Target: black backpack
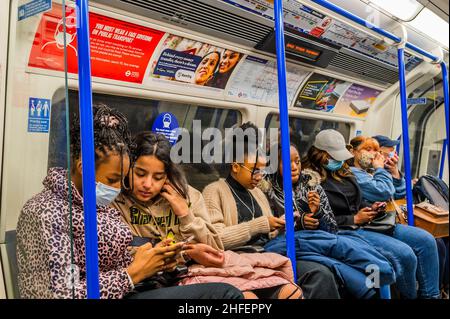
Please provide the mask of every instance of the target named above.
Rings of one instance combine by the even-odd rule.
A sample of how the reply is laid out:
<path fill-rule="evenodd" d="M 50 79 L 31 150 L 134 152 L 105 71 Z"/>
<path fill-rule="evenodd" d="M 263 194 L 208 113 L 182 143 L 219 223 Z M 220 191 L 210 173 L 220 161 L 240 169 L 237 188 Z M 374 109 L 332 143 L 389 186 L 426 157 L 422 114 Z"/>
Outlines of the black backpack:
<path fill-rule="evenodd" d="M 427 201 L 432 204 L 445 210 L 449 210 L 449 187 L 440 179 L 434 176 L 430 175 L 426 175 L 421 177 L 415 185 L 413 189 L 413 199 L 415 204 Z"/>

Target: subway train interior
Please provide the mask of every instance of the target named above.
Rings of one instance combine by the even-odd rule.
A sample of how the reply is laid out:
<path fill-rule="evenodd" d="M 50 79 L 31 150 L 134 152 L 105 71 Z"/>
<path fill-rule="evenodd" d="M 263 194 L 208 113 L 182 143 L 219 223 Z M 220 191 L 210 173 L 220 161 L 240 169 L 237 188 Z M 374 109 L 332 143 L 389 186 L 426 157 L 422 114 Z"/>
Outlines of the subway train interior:
<path fill-rule="evenodd" d="M 301 158 L 305 158 L 320 132 L 331 129 L 341 133 L 347 145 L 354 137 L 382 135 L 395 142 L 399 159 L 398 168 L 407 179 L 407 197 L 412 195 L 413 181 L 427 175 L 443 181 L 448 191 L 449 177 L 448 154 L 448 117 L 449 3 L 445 0 L 328 0 L 89 0 L 87 13 L 80 8 L 82 0 L 0 0 L 0 177 L 0 299 L 26 298 L 20 291 L 20 268 L 18 264 L 18 221 L 25 203 L 43 190 L 43 179 L 51 167 L 67 167 L 69 123 L 79 111 L 82 92 L 80 59 L 84 56 L 83 45 L 89 44 L 90 62 L 91 82 L 92 104 L 104 104 L 125 114 L 132 135 L 144 131 L 162 132 L 172 141 L 169 131 L 178 127 L 186 129 L 194 138 L 215 127 L 222 135 L 228 129 L 250 121 L 265 132 L 289 126 L 290 141 L 296 145 Z M 186 174 L 189 185 L 201 192 L 211 183 L 227 175 L 220 165 L 206 162 L 201 159 L 180 164 Z M 280 20 L 284 28 L 285 84 L 278 76 L 283 68 L 278 32 Z M 81 35 L 83 12 L 89 17 L 88 42 Z M 446 198 L 446 236 L 448 241 L 448 198 Z M 282 2 L 283 12 L 277 18 L 276 5 Z M 399 49 L 404 49 L 403 64 L 398 61 Z M 288 123 L 280 110 L 287 107 Z M 29 252 L 20 251 L 22 257 Z"/>

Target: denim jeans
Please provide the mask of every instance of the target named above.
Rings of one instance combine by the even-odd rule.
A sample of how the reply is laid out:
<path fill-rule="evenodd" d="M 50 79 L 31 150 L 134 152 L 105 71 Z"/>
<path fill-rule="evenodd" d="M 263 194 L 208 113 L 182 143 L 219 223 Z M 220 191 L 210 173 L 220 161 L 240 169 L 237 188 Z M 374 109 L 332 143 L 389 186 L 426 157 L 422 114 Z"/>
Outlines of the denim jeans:
<path fill-rule="evenodd" d="M 397 224 L 394 233 L 392 237 L 375 232 L 359 229 L 357 232 L 381 251 L 391 262 L 395 268 L 397 280 L 397 286 L 402 296 L 409 299 L 422 298 L 439 298 L 440 294 L 439 289 L 439 260 L 436 242 L 433 236 L 424 230 L 414 227 Z M 419 285 L 418 292 L 416 289 L 416 284 L 417 280 Z"/>
<path fill-rule="evenodd" d="M 379 270 L 379 279 L 381 285 L 391 284 L 395 282 L 395 270 L 387 258 L 360 236 L 353 231 L 340 232 L 339 235 L 333 234 L 319 230 L 304 230 L 295 232 L 295 246 L 296 260 L 301 262 L 305 260 L 319 263 L 326 266 L 334 271 L 342 284 L 344 284 L 349 293 L 356 298 L 370 298 L 375 294 L 375 290 L 367 285 L 367 267 L 371 265 L 377 265 Z M 287 255 L 286 239 L 284 235 L 279 235 L 264 246 L 266 251 L 278 253 L 283 255 Z"/>

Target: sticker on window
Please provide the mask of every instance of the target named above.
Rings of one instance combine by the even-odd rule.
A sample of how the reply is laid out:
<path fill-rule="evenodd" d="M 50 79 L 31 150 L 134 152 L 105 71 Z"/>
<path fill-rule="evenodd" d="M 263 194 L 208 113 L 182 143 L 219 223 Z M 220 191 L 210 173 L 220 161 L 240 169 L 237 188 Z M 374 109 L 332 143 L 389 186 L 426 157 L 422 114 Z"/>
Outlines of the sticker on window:
<path fill-rule="evenodd" d="M 152 127 L 152 131 L 156 133 L 164 135 L 169 141 L 173 146 L 177 142 L 179 133 L 179 125 L 177 119 L 174 114 L 167 112 L 160 114 L 155 120 Z"/>
<path fill-rule="evenodd" d="M 51 103 L 49 99 L 43 99 L 30 97 L 29 99 L 28 114 L 28 132 L 35 133 L 48 133 L 49 130 Z"/>

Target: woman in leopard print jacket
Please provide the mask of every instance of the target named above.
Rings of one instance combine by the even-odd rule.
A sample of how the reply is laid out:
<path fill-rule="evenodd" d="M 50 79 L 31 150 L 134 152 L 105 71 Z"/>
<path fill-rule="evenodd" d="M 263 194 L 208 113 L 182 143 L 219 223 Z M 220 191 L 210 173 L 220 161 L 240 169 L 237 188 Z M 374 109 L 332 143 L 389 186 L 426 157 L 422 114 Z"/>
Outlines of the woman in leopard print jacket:
<path fill-rule="evenodd" d="M 176 254 L 180 252 L 181 244 L 153 247 L 149 244 L 139 247 L 133 259 L 127 248 L 132 240 L 131 232 L 121 220 L 119 211 L 108 206 L 119 193 L 125 176 L 130 168 L 129 153 L 132 143 L 126 119 L 122 114 L 104 105 L 94 106 L 94 140 L 95 150 L 99 269 L 100 298 L 135 298 L 139 299 L 162 298 L 241 298 L 242 294 L 234 287 L 223 284 L 210 284 L 154 289 L 137 293 L 133 286 L 162 271 L 171 270 L 177 265 Z M 73 160 L 70 172 L 61 168 L 51 168 L 44 182 L 44 189 L 25 204 L 21 212 L 17 227 L 17 252 L 19 272 L 18 279 L 21 298 L 86 298 L 86 266 L 82 178 L 79 121 L 74 121 L 71 131 L 71 155 Z M 69 184 L 72 189 L 72 215 L 69 211 Z"/>

